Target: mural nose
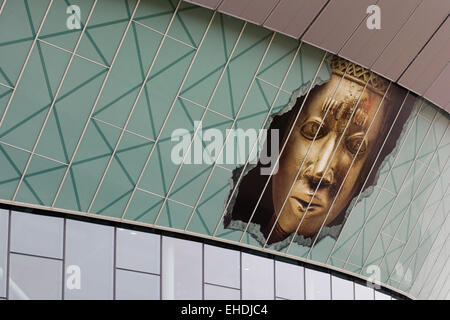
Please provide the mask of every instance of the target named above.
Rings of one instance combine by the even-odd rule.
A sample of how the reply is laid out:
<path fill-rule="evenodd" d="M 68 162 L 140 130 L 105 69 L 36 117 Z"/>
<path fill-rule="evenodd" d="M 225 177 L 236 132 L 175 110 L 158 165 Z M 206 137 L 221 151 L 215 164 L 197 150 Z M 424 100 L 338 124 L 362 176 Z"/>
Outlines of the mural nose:
<path fill-rule="evenodd" d="M 331 185 L 334 176 L 332 167 L 330 167 L 333 156 L 333 152 L 335 145 L 335 140 L 331 137 L 324 141 L 324 143 L 321 148 L 318 148 L 313 158 L 315 161 L 311 164 L 306 172 L 306 175 L 312 187 L 316 188 L 319 183 L 323 186 Z"/>

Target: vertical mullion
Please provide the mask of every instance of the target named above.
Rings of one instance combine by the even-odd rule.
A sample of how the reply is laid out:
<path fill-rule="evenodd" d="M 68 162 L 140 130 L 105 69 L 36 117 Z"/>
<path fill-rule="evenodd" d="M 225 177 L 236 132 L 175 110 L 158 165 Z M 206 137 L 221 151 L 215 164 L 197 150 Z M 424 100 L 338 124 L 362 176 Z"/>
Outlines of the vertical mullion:
<path fill-rule="evenodd" d="M 242 263 L 242 251 L 240 251 L 240 300 L 242 300 L 243 292 L 243 287 L 242 283 L 243 277 L 242 270 L 243 272 Z"/>
<path fill-rule="evenodd" d="M 7 230 L 8 234 L 7 241 L 7 263 L 5 275 L 6 277 L 6 295 L 5 293 L 6 300 L 9 300 L 9 296 L 10 276 L 10 258 L 11 238 L 11 226 L 12 212 L 13 211 L 9 210 L 8 215 L 8 226 Z"/>
<path fill-rule="evenodd" d="M 202 300 L 205 300 L 205 257 L 204 242 L 202 242 Z"/>
<path fill-rule="evenodd" d="M 113 249 L 113 300 L 116 300 L 116 296 L 117 296 L 116 292 L 117 288 L 117 227 L 114 227 L 114 237 L 113 244 L 114 248 Z"/>
<path fill-rule="evenodd" d="M 163 271 L 162 267 L 163 257 L 163 248 L 162 243 L 163 239 L 162 235 L 159 235 L 160 244 L 160 253 L 159 270 L 159 278 L 160 286 L 159 291 L 160 297 L 159 295 L 159 300 L 162 300 L 163 295 L 162 294 L 162 276 Z"/>
<path fill-rule="evenodd" d="M 43 123 L 41 127 L 35 142 L 29 156 L 16 189 L 12 198 L 14 202 L 25 177 L 32 159 L 45 128 L 48 120 L 49 119 L 57 100 L 59 94 L 74 58 L 77 50 L 82 39 L 90 19 L 94 11 L 95 7 L 97 3 L 97 0 L 94 0 L 94 2 L 79 36 L 73 51 L 71 54 L 69 61 L 66 67 L 54 96 Z"/>
<path fill-rule="evenodd" d="M 307 300 L 306 297 L 307 297 L 306 294 L 307 294 L 306 291 L 306 265 L 303 265 L 303 278 L 304 294 L 304 299 L 302 300 Z"/>
<path fill-rule="evenodd" d="M 62 267 L 62 300 L 65 300 L 65 286 L 66 288 L 65 282 L 66 254 L 66 228 L 67 230 L 66 223 L 66 218 L 63 218 L 63 248 Z"/>
<path fill-rule="evenodd" d="M 275 301 L 277 297 L 276 288 L 276 262 L 274 258 L 273 261 L 273 266 L 274 270 L 273 274 L 274 288 L 274 299 Z"/>
<path fill-rule="evenodd" d="M 78 140 L 71 158 L 64 173 L 63 177 L 51 205 L 52 209 L 54 207 L 57 200 L 61 191 L 65 181 L 71 169 L 73 162 L 78 151 L 87 129 L 96 107 L 110 74 L 116 59 L 122 46 L 127 33 L 132 22 L 134 16 L 140 3 L 140 0 L 137 0 L 135 7 L 120 41 L 104 79 L 101 86 L 94 103 L 92 107 L 89 115 L 86 121 L 79 139 Z"/>

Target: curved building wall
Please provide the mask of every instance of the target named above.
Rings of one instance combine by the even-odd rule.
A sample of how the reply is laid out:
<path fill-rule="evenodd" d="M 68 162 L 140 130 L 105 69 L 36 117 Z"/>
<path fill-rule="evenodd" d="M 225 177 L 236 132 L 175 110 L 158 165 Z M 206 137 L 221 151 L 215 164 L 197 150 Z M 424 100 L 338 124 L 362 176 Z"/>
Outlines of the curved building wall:
<path fill-rule="evenodd" d="M 93 217 L 177 232 L 228 243 L 339 270 L 363 279 L 375 276 L 386 287 L 413 298 L 446 298 L 449 290 L 448 197 L 450 143 L 448 114 L 425 100 L 391 82 L 322 50 L 255 25 L 193 5 L 173 0 L 23 1 L 2 0 L 0 14 L 0 203 Z M 318 213 L 312 222 L 299 218 L 297 210 Z M 269 142 L 281 142 L 269 158 L 263 158 Z M 296 166 L 287 164 L 289 156 L 281 157 L 286 146 L 286 154 L 296 157 Z M 299 189 L 302 196 L 288 197 L 286 192 Z M 247 134 L 240 142 L 237 129 Z M 315 111 L 318 115 L 314 121 L 308 119 Z M 309 186 L 302 185 L 304 176 Z"/>
<path fill-rule="evenodd" d="M 317 270 L 314 266 L 282 261 L 239 250 L 204 243 L 140 230 L 124 228 L 61 217 L 15 211 L 0 210 L 2 236 L 0 246 L 7 249 L 0 252 L 0 299 L 20 300 L 37 299 L 134 299 L 167 300 L 176 299 L 199 300 L 271 300 L 276 299 L 313 300 L 387 300 L 404 298 L 391 292 L 380 292 L 360 281 L 356 283 L 342 274 L 332 273 L 325 269 Z"/>

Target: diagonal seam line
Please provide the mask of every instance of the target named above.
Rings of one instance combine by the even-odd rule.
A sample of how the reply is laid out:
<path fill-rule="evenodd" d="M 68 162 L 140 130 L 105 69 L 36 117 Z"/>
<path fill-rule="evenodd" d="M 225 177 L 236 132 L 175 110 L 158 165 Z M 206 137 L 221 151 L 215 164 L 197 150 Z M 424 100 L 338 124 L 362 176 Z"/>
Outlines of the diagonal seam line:
<path fill-rule="evenodd" d="M 413 119 L 411 121 L 411 125 L 408 127 L 406 127 L 405 135 L 405 139 L 402 143 L 398 152 L 390 164 L 390 169 L 389 167 L 388 175 L 391 173 L 393 165 L 397 160 L 400 154 L 400 150 L 403 146 L 413 126 L 413 122 L 417 119 L 418 114 L 420 110 L 419 109 L 416 115 L 413 115 Z M 386 143 L 397 120 L 399 113 L 397 113 L 396 117 L 393 122 L 390 129 L 384 140 L 379 152 L 376 157 L 375 161 L 377 161 L 382 149 L 384 148 L 385 143 Z M 330 252 L 326 261 L 328 262 L 334 251 L 342 235 L 344 230 L 342 230 L 340 234 L 336 240 Z M 363 228 L 365 227 L 365 223 L 363 223 L 363 226 L 358 230 L 358 234 L 357 239 L 354 243 L 347 258 L 349 257 L 352 252 L 353 248 L 358 240 Z M 381 193 L 381 191 L 388 179 L 387 175 L 377 195 L 375 202 Z M 352 208 L 348 217 L 351 215 L 356 206 L 356 204 L 361 196 L 362 193 L 360 192 L 355 203 Z M 409 95 L 409 91 L 405 97 L 402 103 L 401 107 L 402 109 Z M 368 180 L 367 176 L 363 185 L 363 189 L 366 184 Z M 374 166 L 372 166 L 369 172 L 369 176 L 372 172 Z M 423 101 L 419 108 L 421 109 L 423 105 Z M 371 211 L 375 204 L 373 204 L 370 210 Z M 368 216 L 370 217 L 371 213 L 369 212 Z"/>
<path fill-rule="evenodd" d="M 248 87 L 240 105 L 234 120 L 231 125 L 232 129 L 236 124 L 240 114 L 254 85 L 258 73 L 268 53 L 276 34 L 271 32 L 271 37 L 267 44 L 266 44 L 264 52 L 255 71 Z M 203 187 L 201 192 L 197 199 L 196 203 L 187 223 L 184 229 L 186 231 L 188 228 L 192 219 L 195 214 L 197 208 L 201 205 L 200 202 L 202 198 L 208 184 L 212 176 L 217 165 L 217 161 L 214 161 L 214 164 Z M 231 131 L 229 131 L 221 148 L 216 158 L 219 158 L 222 154 L 225 147 Z M 229 69 L 227 65 L 226 70 Z M 232 55 L 230 59 L 231 62 Z M 276 101 L 276 97 L 274 101 Z M 251 156 L 251 152 L 249 156 Z"/>
<path fill-rule="evenodd" d="M 83 130 L 78 140 L 73 153 L 70 161 L 65 172 L 52 202 L 52 208 L 54 207 L 57 200 L 60 194 L 68 174 L 76 156 L 88 127 L 92 116 L 96 106 L 99 100 L 107 81 L 121 48 L 134 16 L 140 3 L 140 0 L 137 0 L 133 10 L 132 16 L 130 18 L 124 31 L 117 47 L 110 66 L 103 81 L 99 91 L 91 109 L 90 113 L 84 125 Z"/>
<path fill-rule="evenodd" d="M 50 0 L 46 12 L 45 12 L 38 30 L 34 38 L 31 46 L 25 59 L 25 61 L 20 71 L 17 79 L 16 84 L 9 98 L 6 106 L 0 119 L 0 128 L 1 128 L 3 124 L 11 103 L 12 101 L 18 86 L 20 83 L 24 72 L 29 60 L 32 53 L 34 47 L 37 41 L 39 35 L 45 22 L 47 16 L 53 3 L 53 0 Z"/>
<path fill-rule="evenodd" d="M 0 67 L 0 74 L 3 75 L 3 76 L 7 83 L 10 87 L 13 87 L 14 85 L 10 79 L 7 75 L 5 71 L 4 72 L 3 68 Z"/>
<path fill-rule="evenodd" d="M 59 94 L 69 70 L 74 58 L 76 52 L 84 34 L 86 28 L 86 24 L 82 30 L 76 44 L 73 52 L 70 57 L 69 61 L 67 65 L 60 81 L 54 97 L 53 98 L 50 106 L 40 130 L 27 161 L 26 165 L 22 174 L 21 179 L 18 184 L 12 199 L 14 201 L 19 191 L 21 184 L 25 177 L 29 166 L 31 162 L 33 155 L 35 152 L 38 144 L 40 140 L 42 134 L 46 126 L 48 120 L 56 102 L 56 98 Z M 94 2 L 87 18 L 86 23 L 87 24 L 91 17 L 97 2 L 97 0 L 94 0 Z M 40 48 L 40 44 L 38 42 L 38 49 Z"/>
<path fill-rule="evenodd" d="M 159 155 L 160 151 L 159 150 L 159 143 L 161 135 L 177 101 L 181 91 L 187 78 L 196 59 L 198 55 L 200 47 L 202 46 L 204 40 L 215 17 L 216 13 L 214 12 L 204 32 L 199 44 L 198 48 L 194 54 L 194 55 L 185 74 L 173 101 L 156 138 L 154 145 L 151 150 L 148 156 L 140 173 L 137 181 L 133 191 L 122 214 L 121 218 L 124 219 L 126 213 L 134 196 L 140 182 L 149 163 L 153 153 L 156 148 Z M 166 194 L 165 183 L 163 180 L 164 190 Z"/>
<path fill-rule="evenodd" d="M 434 123 L 437 118 L 438 113 L 436 112 L 432 122 L 428 128 L 424 137 L 418 149 L 415 153 L 415 157 L 414 160 L 416 160 L 419 155 L 422 148 L 426 141 L 429 134 Z M 383 230 L 386 225 L 386 223 L 391 214 L 392 210 L 392 209 L 399 198 L 399 196 L 401 192 L 404 188 L 406 184 L 403 184 L 400 188 L 399 192 L 395 198 L 394 203 L 394 204 L 389 210 L 386 216 L 380 229 L 380 232 Z M 375 242 L 376 243 L 380 233 L 379 233 L 378 232 L 377 236 L 371 246 L 363 264 L 362 269 L 366 266 L 367 262 L 372 251 L 375 246 Z M 414 162 L 413 164 L 412 162 L 408 169 L 406 176 L 410 174 L 411 170 L 414 166 Z M 422 178 L 423 180 L 423 175 Z"/>
<path fill-rule="evenodd" d="M 247 24 L 247 22 L 244 22 L 239 34 L 237 38 L 234 43 L 233 47 L 220 74 L 219 78 L 216 82 L 214 89 L 209 99 L 205 109 L 200 120 L 200 124 L 202 122 L 208 110 L 216 92 L 222 80 L 228 66 L 231 61 L 231 57 L 233 56 Z M 171 193 L 172 189 L 185 161 L 200 127 L 199 125 L 195 130 L 194 134 L 186 151 L 186 153 L 183 157 L 182 161 L 178 168 L 174 178 L 170 185 L 162 206 L 161 207 L 155 220 L 154 224 L 156 224 L 165 204 L 167 203 L 167 200 Z"/>
<path fill-rule="evenodd" d="M 108 161 L 107 165 L 105 169 L 99 184 L 98 185 L 92 198 L 87 211 L 89 213 L 95 201 L 97 195 L 103 183 L 105 176 L 108 171 L 117 149 L 124 134 L 138 101 L 153 68 L 156 63 L 157 57 L 158 57 L 172 23 L 177 13 L 178 8 L 181 4 L 181 0 L 179 0 L 177 5 L 177 9 L 175 10 L 167 27 L 164 35 L 160 42 L 157 50 L 154 57 L 153 56 L 152 62 L 147 72 L 146 77 L 143 82 L 140 88 L 137 96 L 128 115 L 128 117 L 121 132 L 118 140 L 113 151 L 113 153 Z"/>
<path fill-rule="evenodd" d="M 281 92 L 281 88 L 286 80 L 295 61 L 300 51 L 301 51 L 302 43 L 301 41 L 297 46 L 294 54 L 291 60 L 290 64 L 283 77 L 282 82 L 276 93 L 271 105 L 268 111 L 260 112 L 267 114 L 261 127 L 265 127 L 268 120 L 274 107 L 278 100 L 279 96 Z M 212 237 L 216 237 L 215 236 L 219 229 L 219 227 L 223 220 L 236 191 L 238 190 L 235 186 L 231 192 L 230 196 L 226 203 L 223 211 L 221 216 L 218 221 L 213 234 Z M 254 142 L 250 152 L 249 151 L 249 156 L 244 165 L 241 173 L 236 183 L 236 186 L 240 184 L 240 182 L 243 176 L 244 172 L 248 165 L 250 157 L 253 153 L 255 148 L 257 145 L 258 141 L 261 137 L 261 132 L 260 132 L 256 141 Z M 242 117 L 241 120 L 245 118 L 246 117 Z M 257 76 L 254 78 L 257 79 Z"/>

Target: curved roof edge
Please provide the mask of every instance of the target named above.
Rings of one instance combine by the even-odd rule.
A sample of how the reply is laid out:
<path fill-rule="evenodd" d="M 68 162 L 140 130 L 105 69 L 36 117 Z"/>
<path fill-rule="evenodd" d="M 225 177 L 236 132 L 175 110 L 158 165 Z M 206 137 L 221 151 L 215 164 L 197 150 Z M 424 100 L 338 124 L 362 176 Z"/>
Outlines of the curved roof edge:
<path fill-rule="evenodd" d="M 377 4 L 380 15 L 380 29 L 369 29 L 367 21 L 374 15 L 373 0 L 319 0 L 315 1 L 305 0 L 182 0 L 195 4 L 253 23 L 320 48 L 358 64 L 404 87 L 450 113 L 450 0 L 409 0 L 403 1 L 379 0 Z"/>

